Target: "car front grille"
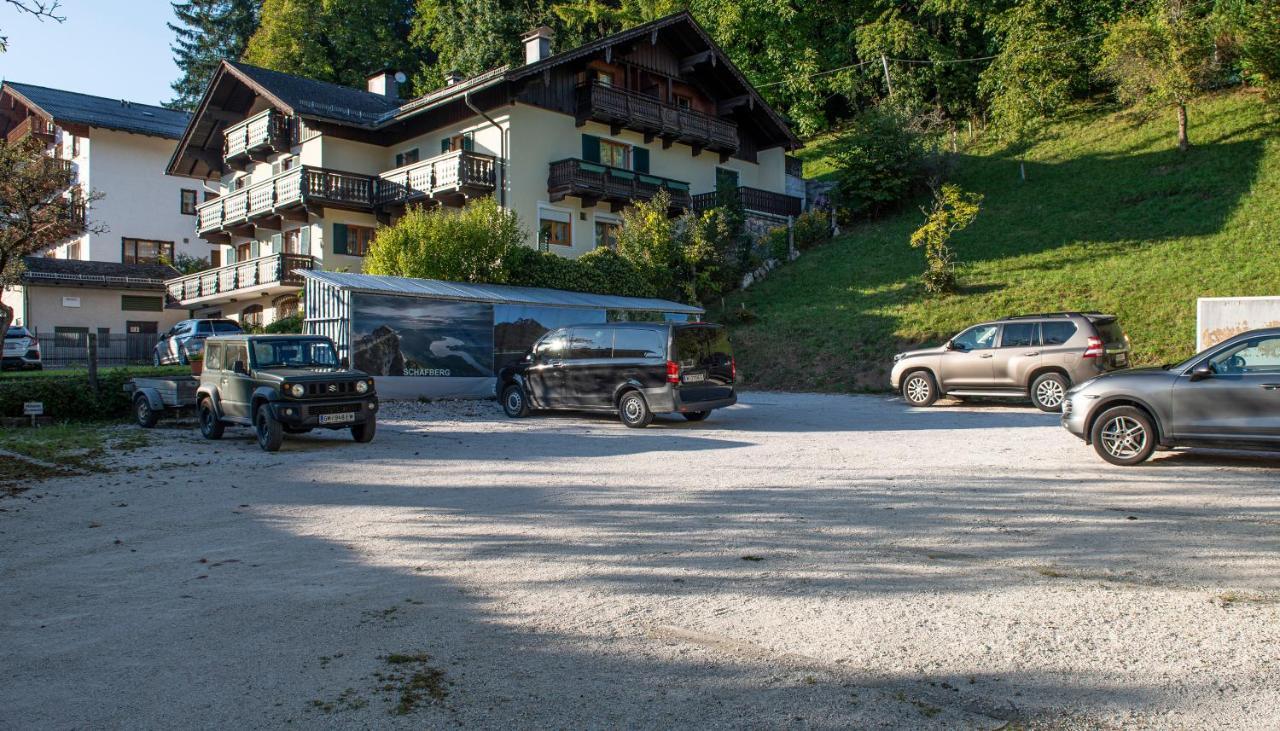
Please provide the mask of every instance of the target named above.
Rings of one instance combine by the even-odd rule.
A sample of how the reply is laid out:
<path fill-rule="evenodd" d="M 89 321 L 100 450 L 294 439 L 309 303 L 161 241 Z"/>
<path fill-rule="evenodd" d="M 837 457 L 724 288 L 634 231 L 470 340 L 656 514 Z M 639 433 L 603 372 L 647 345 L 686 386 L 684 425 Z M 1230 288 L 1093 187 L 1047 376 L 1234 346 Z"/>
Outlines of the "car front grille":
<path fill-rule="evenodd" d="M 344 413 L 354 413 L 359 411 L 360 406 L 357 402 L 352 404 L 344 404 L 322 405 L 309 408 L 308 410 L 311 415 L 324 415 Z"/>
<path fill-rule="evenodd" d="M 332 382 L 306 383 L 307 397 L 338 397 L 355 393 L 355 381 L 339 381 Z"/>

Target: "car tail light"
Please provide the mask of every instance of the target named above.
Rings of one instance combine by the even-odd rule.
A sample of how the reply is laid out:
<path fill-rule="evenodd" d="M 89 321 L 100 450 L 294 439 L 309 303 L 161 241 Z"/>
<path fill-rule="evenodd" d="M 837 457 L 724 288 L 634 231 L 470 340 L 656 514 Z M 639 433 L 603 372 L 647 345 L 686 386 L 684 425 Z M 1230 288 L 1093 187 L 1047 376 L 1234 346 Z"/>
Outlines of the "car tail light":
<path fill-rule="evenodd" d="M 667 382 L 672 383 L 680 383 L 680 367 L 678 362 L 669 360 L 666 364 L 666 370 Z"/>
<path fill-rule="evenodd" d="M 1094 336 L 1089 336 L 1087 343 L 1087 348 L 1083 355 L 1084 358 L 1095 358 L 1102 357 L 1105 352 L 1104 344 L 1101 338 Z"/>
<path fill-rule="evenodd" d="M 736 383 L 736 358 L 731 357 L 730 361 L 731 375 L 731 381 Z"/>

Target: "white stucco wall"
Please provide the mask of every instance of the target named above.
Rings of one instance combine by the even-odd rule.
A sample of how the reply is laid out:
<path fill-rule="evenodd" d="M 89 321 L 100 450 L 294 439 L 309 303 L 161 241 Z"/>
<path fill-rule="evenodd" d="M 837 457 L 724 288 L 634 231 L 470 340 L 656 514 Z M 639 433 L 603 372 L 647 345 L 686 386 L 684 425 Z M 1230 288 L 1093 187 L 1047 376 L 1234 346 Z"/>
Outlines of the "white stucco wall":
<path fill-rule="evenodd" d="M 4 301 L 21 313 L 22 324 L 39 332 L 41 336 L 52 335 L 56 327 L 84 327 L 94 331 L 100 328 L 109 328 L 112 334 L 124 334 L 129 321 L 155 322 L 160 333 L 187 316 L 184 310 L 140 311 L 128 311 L 121 309 L 122 296 L 129 295 L 163 298 L 164 292 L 145 290 L 126 290 L 65 286 L 29 286 L 4 292 Z M 73 302 L 78 302 L 78 306 L 67 306 Z"/>
<path fill-rule="evenodd" d="M 1280 326 L 1280 296 L 1265 297 L 1241 297 L 1199 298 L 1197 302 L 1197 352 L 1246 331 L 1259 328 Z"/>
<path fill-rule="evenodd" d="M 181 189 L 203 190 L 200 181 L 165 175 L 164 171 L 176 144 L 174 140 L 93 128 L 88 139 L 81 141 L 82 158 L 87 157 L 87 164 L 79 164 L 80 177 L 90 190 L 104 194 L 103 198 L 93 203 L 89 216 L 91 224 L 100 224 L 108 228 L 104 233 L 89 233 L 87 246 L 82 245 L 81 258 L 96 261 L 121 262 L 121 237 L 175 242 L 175 252 L 203 258 L 208 258 L 209 245 L 194 235 L 195 216 L 181 214 Z"/>

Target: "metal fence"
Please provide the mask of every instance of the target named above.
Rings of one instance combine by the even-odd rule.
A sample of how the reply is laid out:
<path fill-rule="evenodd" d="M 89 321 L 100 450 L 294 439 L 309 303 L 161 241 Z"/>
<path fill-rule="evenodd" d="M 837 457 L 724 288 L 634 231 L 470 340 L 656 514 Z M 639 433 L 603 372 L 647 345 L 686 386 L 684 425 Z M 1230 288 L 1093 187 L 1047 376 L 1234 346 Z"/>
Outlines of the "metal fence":
<path fill-rule="evenodd" d="M 96 334 L 96 361 L 99 366 L 148 364 L 152 363 L 154 349 L 160 337 L 158 333 Z M 37 333 L 40 340 L 42 362 L 46 368 L 87 366 L 89 361 L 89 334 L 82 332 Z"/>

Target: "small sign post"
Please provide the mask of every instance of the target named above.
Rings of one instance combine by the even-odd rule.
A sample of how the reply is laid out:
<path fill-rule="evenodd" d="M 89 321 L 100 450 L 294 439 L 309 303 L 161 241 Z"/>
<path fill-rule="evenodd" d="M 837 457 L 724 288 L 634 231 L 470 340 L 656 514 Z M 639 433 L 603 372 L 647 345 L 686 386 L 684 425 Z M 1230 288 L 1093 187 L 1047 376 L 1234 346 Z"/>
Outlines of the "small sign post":
<path fill-rule="evenodd" d="M 33 401 L 23 403 L 23 415 L 31 417 L 32 428 L 37 425 L 37 417 L 43 415 L 44 411 L 43 402 Z"/>

